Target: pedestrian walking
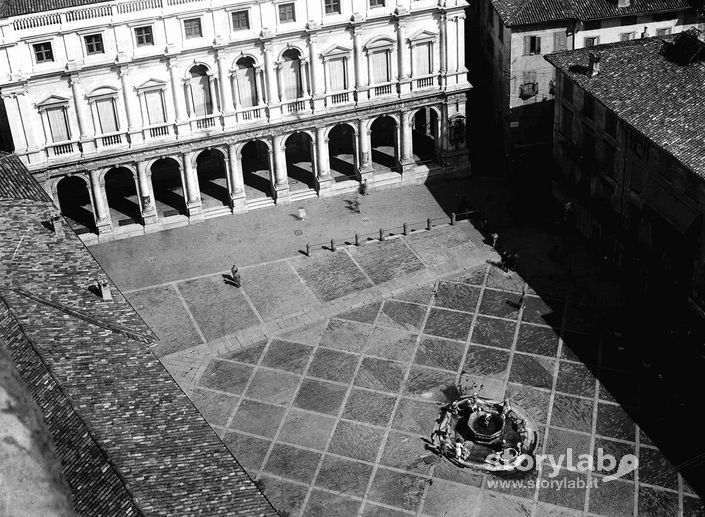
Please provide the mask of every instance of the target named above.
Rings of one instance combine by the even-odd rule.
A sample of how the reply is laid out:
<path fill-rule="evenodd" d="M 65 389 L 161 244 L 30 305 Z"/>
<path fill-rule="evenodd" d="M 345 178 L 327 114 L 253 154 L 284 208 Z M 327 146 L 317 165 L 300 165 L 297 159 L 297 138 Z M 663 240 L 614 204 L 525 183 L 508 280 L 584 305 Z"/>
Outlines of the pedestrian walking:
<path fill-rule="evenodd" d="M 306 212 L 304 208 L 298 208 L 298 217 L 301 221 L 305 220 L 307 216 Z"/>
<path fill-rule="evenodd" d="M 491 235 L 492 243 L 492 247 L 495 248 L 496 248 L 496 244 L 499 236 L 496 232 L 493 232 Z"/>
<path fill-rule="evenodd" d="M 519 302 L 519 309 L 521 310 L 525 308 L 526 304 L 526 300 L 528 292 L 528 283 L 524 281 L 521 294 Z"/>
<path fill-rule="evenodd" d="M 241 286 L 241 277 L 239 273 L 237 265 L 233 265 L 231 269 L 231 276 L 233 284 L 235 287 L 240 288 Z"/>
<path fill-rule="evenodd" d="M 368 193 L 368 189 L 367 180 L 365 179 L 361 185 L 360 188 L 360 194 L 364 196 L 366 196 Z"/>

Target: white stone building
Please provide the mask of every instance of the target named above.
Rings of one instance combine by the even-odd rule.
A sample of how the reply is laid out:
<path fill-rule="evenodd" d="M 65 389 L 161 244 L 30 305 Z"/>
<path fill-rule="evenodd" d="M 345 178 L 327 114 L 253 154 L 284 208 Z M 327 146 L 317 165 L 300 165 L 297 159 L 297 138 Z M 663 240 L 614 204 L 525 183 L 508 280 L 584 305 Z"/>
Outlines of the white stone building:
<path fill-rule="evenodd" d="M 141 233 L 230 212 L 355 189 L 365 179 L 370 186 L 424 181 L 431 175 L 470 173 L 465 145 L 467 77 L 464 55 L 465 0 L 278 0 L 255 3 L 232 0 L 125 0 L 102 2 L 66 0 L 58 10 L 42 0 L 0 6 L 0 89 L 14 149 L 88 241 Z"/>

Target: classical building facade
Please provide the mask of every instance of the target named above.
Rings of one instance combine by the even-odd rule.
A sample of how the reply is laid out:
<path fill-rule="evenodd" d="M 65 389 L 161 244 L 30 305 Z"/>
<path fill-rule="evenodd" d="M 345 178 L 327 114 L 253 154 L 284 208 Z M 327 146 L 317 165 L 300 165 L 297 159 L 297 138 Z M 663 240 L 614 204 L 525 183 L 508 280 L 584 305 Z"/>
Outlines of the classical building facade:
<path fill-rule="evenodd" d="M 211 0 L 138 0 L 89 3 L 72 0 L 65 8 L 47 11 L 29 4 L 4 6 L 0 21 L 0 88 L 15 151 L 87 240 L 140 233 L 220 214 L 355 189 L 364 180 L 371 186 L 425 181 L 429 176 L 470 173 L 465 144 L 467 77 L 464 54 L 465 0 L 346 0 L 299 0 L 252 3 Z"/>
<path fill-rule="evenodd" d="M 550 3 L 534 0 L 519 2 L 504 0 L 481 0 L 473 3 L 471 21 L 474 42 L 471 80 L 476 89 L 473 96 L 479 101 L 472 121 L 487 120 L 489 125 L 482 133 L 502 143 L 497 150 L 509 159 L 519 157 L 524 149 L 543 144 L 546 148 L 550 148 L 555 88 L 555 70 L 542 58 L 550 53 L 646 37 L 660 36 L 683 31 L 698 24 L 697 12 L 690 0 L 571 0 Z"/>
<path fill-rule="evenodd" d="M 558 167 L 553 192 L 562 204 L 568 203 L 576 227 L 591 243 L 591 248 L 620 268 L 624 276 L 637 279 L 632 294 L 643 295 L 642 289 L 669 295 L 653 297 L 653 303 L 679 308 L 688 297 L 699 310 L 705 309 L 705 228 L 702 223 L 705 212 L 705 105 L 698 100 L 705 94 L 705 41 L 698 39 L 698 30 L 692 29 L 675 37 L 649 38 L 550 55 L 546 58 L 557 70 L 553 157 Z"/>

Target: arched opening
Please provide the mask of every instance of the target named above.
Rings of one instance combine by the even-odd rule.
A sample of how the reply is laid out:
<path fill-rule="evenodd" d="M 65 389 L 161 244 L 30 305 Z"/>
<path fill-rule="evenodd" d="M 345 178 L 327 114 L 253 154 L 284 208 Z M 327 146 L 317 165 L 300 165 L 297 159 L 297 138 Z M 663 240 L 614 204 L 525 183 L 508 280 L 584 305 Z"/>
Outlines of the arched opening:
<path fill-rule="evenodd" d="M 412 120 L 412 134 L 413 152 L 415 160 L 423 162 L 436 159 L 437 147 L 439 132 L 438 117 L 435 110 L 429 107 L 425 107 L 417 111 Z"/>
<path fill-rule="evenodd" d="M 290 191 L 304 190 L 309 189 L 315 189 L 315 175 L 313 163 L 312 140 L 310 136 L 304 132 L 297 132 L 288 137 L 285 143 L 286 151 L 287 174 L 289 179 L 289 185 Z"/>
<path fill-rule="evenodd" d="M 374 168 L 386 168 L 390 169 L 395 167 L 397 163 L 398 150 L 397 143 L 397 126 L 396 122 L 392 117 L 386 116 L 381 116 L 374 121 L 371 126 L 371 157 Z"/>
<path fill-rule="evenodd" d="M 197 118 L 204 117 L 213 113 L 213 99 L 211 95 L 210 80 L 208 73 L 208 69 L 203 65 L 195 65 L 189 71 L 189 79 L 187 87 L 187 104 L 189 108 L 189 115 L 193 118 Z"/>
<path fill-rule="evenodd" d="M 347 124 L 338 124 L 329 132 L 328 141 L 330 168 L 330 173 L 336 182 L 348 180 L 356 178 L 355 155 L 356 157 L 355 144 L 355 135 L 353 129 Z"/>
<path fill-rule="evenodd" d="M 294 49 L 289 49 L 282 54 L 281 66 L 280 70 L 284 96 L 286 100 L 296 100 L 304 95 L 302 77 L 301 56 L 298 50 Z"/>
<path fill-rule="evenodd" d="M 167 217 L 182 214 L 186 215 L 186 205 L 180 171 L 180 167 L 177 161 L 171 158 L 163 158 L 156 161 L 151 167 L 152 175 L 152 182 L 154 193 L 157 212 L 160 217 Z"/>
<path fill-rule="evenodd" d="M 77 234 L 95 232 L 95 219 L 90 196 L 86 182 L 78 176 L 68 176 L 61 179 L 57 185 L 57 193 L 59 208 Z"/>
<path fill-rule="evenodd" d="M 204 209 L 226 206 L 230 204 L 226 174 L 226 166 L 223 154 L 220 151 L 213 149 L 201 151 L 196 160 L 196 165 L 202 201 L 202 205 Z"/>
<path fill-rule="evenodd" d="M 128 169 L 123 167 L 116 167 L 109 170 L 105 176 L 105 189 L 112 223 L 114 228 L 125 225 L 139 223 L 141 222 L 141 213 L 137 190 L 132 172 Z"/>
<path fill-rule="evenodd" d="M 259 140 L 253 140 L 244 145 L 241 151 L 243 176 L 245 187 L 246 199 L 250 200 L 259 198 L 272 197 L 272 187 L 269 154 L 269 150 L 266 144 Z"/>
<path fill-rule="evenodd" d="M 236 63 L 236 69 L 237 91 L 239 99 L 239 103 L 240 107 L 245 108 L 253 107 L 258 105 L 258 90 L 254 60 L 250 57 L 242 57 Z"/>

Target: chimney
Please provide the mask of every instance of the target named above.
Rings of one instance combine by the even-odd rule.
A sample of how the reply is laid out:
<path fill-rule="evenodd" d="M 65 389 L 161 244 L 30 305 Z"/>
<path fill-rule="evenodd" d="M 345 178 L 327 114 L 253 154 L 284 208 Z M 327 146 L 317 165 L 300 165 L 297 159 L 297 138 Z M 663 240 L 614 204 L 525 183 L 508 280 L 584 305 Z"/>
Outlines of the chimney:
<path fill-rule="evenodd" d="M 593 53 L 589 53 L 589 71 L 588 73 L 589 77 L 593 77 L 599 74 L 600 68 L 600 55 Z"/>
<path fill-rule="evenodd" d="M 617 4 L 618 8 L 622 8 L 629 7 L 630 5 L 630 0 L 617 0 Z"/>

